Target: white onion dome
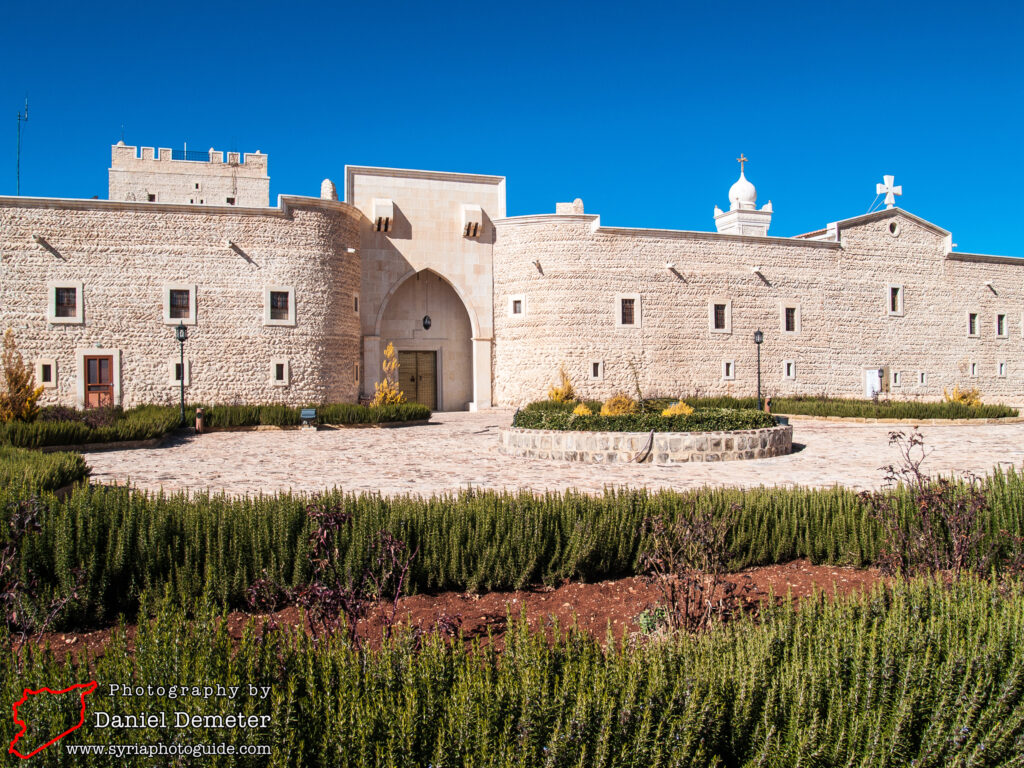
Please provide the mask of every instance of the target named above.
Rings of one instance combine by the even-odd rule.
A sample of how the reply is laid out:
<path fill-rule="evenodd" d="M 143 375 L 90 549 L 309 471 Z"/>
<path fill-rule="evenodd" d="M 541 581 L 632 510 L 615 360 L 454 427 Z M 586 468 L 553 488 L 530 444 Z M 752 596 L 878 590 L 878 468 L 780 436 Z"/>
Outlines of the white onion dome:
<path fill-rule="evenodd" d="M 730 187 L 728 195 L 730 203 L 730 209 L 733 210 L 738 208 L 749 209 L 756 208 L 756 189 L 753 184 L 746 179 L 742 169 L 739 179 Z"/>

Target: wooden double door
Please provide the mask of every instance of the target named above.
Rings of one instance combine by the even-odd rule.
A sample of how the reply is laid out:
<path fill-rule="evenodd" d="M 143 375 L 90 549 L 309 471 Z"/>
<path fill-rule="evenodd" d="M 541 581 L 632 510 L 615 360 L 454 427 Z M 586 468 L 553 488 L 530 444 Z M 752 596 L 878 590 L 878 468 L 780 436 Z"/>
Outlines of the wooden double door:
<path fill-rule="evenodd" d="M 428 407 L 432 410 L 437 410 L 437 351 L 398 351 L 399 369 L 398 373 L 399 385 L 408 400 L 417 402 Z"/>
<path fill-rule="evenodd" d="M 113 356 L 87 356 L 84 358 L 86 379 L 85 386 L 85 407 L 90 408 L 110 406 L 114 404 L 113 379 Z"/>

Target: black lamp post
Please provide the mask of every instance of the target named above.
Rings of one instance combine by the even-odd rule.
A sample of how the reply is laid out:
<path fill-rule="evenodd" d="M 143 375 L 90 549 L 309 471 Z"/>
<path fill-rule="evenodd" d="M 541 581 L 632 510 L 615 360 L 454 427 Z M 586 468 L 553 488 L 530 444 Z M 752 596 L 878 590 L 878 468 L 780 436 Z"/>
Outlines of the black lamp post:
<path fill-rule="evenodd" d="M 761 387 L 761 355 L 760 350 L 764 337 L 761 330 L 756 330 L 754 333 L 754 341 L 757 351 L 757 390 L 758 410 L 762 410 Z"/>
<path fill-rule="evenodd" d="M 180 427 L 184 428 L 186 424 L 185 413 L 184 388 L 185 369 L 184 364 L 184 345 L 188 338 L 188 334 L 187 327 L 180 322 L 175 329 L 176 338 L 179 342 L 180 346 L 180 367 L 179 371 L 180 391 Z"/>

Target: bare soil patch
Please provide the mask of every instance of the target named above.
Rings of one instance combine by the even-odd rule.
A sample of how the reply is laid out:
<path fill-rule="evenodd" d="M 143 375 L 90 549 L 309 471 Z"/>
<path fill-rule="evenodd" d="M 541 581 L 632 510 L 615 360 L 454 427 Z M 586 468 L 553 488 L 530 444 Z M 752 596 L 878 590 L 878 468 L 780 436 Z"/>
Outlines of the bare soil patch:
<path fill-rule="evenodd" d="M 539 586 L 517 591 L 480 594 L 453 592 L 413 595 L 399 599 L 400 624 L 428 632 L 440 623 L 459 630 L 468 643 L 475 639 L 502 649 L 509 616 L 517 619 L 523 612 L 532 628 L 549 630 L 556 624 L 565 629 L 573 624 L 599 639 L 604 639 L 609 628 L 616 639 L 641 631 L 636 618 L 645 610 L 659 603 L 660 595 L 649 578 L 640 576 L 592 583 L 567 583 L 557 587 Z M 774 594 L 775 600 L 808 598 L 816 591 L 830 598 L 869 589 L 883 577 L 874 569 L 812 565 L 806 558 L 785 564 L 752 568 L 730 575 L 727 579 L 743 588 L 748 609 L 754 611 Z M 77 654 L 84 648 L 93 658 L 102 654 L 114 630 L 109 628 L 90 632 L 48 633 L 34 642 Z M 302 618 L 299 609 L 292 605 L 269 616 L 236 611 L 227 616 L 229 636 L 238 641 L 249 619 L 268 619 L 282 627 L 298 627 Z M 360 625 L 359 634 L 365 645 L 379 647 L 385 630 L 385 606 L 381 605 Z M 134 643 L 135 625 L 126 628 L 130 646 Z"/>

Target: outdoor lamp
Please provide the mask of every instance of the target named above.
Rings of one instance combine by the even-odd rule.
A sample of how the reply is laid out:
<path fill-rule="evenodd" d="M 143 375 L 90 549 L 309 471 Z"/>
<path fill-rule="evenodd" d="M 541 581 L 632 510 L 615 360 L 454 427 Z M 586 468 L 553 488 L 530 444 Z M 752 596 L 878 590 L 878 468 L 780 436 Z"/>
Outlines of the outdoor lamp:
<path fill-rule="evenodd" d="M 761 330 L 755 330 L 754 335 L 754 341 L 757 351 L 757 392 L 758 410 L 762 410 L 761 385 L 761 360 L 760 347 L 764 339 L 763 334 Z"/>

